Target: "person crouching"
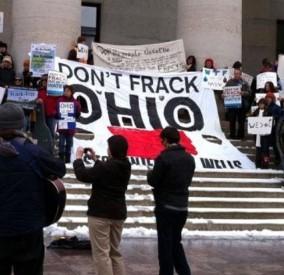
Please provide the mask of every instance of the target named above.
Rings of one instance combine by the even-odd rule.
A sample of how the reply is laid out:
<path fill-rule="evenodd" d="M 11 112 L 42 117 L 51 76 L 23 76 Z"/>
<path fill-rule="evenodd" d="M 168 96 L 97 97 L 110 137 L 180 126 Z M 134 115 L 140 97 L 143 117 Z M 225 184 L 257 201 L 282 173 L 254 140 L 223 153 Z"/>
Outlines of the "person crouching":
<path fill-rule="evenodd" d="M 64 92 L 63 96 L 58 99 L 57 104 L 57 110 L 58 126 L 57 130 L 59 134 L 59 155 L 60 159 L 65 160 L 65 163 L 70 163 L 71 154 L 71 150 L 73 145 L 73 139 L 76 129 L 76 121 L 80 116 L 81 110 L 81 106 L 79 102 L 73 97 L 74 91 L 73 86 L 69 85 L 64 85 Z"/>

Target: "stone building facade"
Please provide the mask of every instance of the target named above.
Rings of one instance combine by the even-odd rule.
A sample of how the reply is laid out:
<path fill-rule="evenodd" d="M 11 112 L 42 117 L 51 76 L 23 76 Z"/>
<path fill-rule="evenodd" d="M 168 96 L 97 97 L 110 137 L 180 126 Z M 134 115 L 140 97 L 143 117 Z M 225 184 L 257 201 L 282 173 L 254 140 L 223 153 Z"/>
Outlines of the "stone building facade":
<path fill-rule="evenodd" d="M 19 71 L 23 59 L 27 57 L 31 42 L 48 42 L 57 44 L 57 55 L 65 58 L 76 38 L 81 32 L 81 5 L 96 4 L 100 11 L 99 24 L 100 42 L 119 44 L 141 44 L 161 42 L 182 38 L 185 44 L 186 54 L 196 55 L 199 67 L 201 67 L 205 58 L 210 57 L 214 59 L 218 67 L 231 66 L 234 61 L 239 60 L 243 61 L 245 71 L 255 73 L 260 66 L 262 58 L 266 57 L 274 61 L 279 51 L 278 30 L 284 17 L 284 0 L 164 0 L 85 0 L 56 0 L 42 1 L 36 0 L 0 0 L 0 11 L 4 11 L 4 32 L 0 34 L 0 39 L 7 42 L 16 62 L 16 67 Z"/>

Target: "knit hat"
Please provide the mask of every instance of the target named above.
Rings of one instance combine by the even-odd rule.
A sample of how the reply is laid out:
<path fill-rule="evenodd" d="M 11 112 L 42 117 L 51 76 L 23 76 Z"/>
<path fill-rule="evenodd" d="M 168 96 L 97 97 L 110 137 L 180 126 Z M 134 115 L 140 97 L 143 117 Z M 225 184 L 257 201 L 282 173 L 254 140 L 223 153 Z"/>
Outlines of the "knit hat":
<path fill-rule="evenodd" d="M 126 158 L 127 154 L 128 147 L 128 143 L 126 139 L 123 136 L 119 135 L 114 135 L 108 139 L 108 146 L 111 154 L 113 158 L 122 159 Z"/>
<path fill-rule="evenodd" d="M 24 122 L 25 116 L 24 118 L 24 113 L 21 107 L 17 106 L 16 104 L 10 103 L 6 103 L 2 105 L 0 105 L 0 129 L 16 129 L 21 130 L 24 126 Z"/>
<path fill-rule="evenodd" d="M 273 100 L 274 103 L 276 100 L 276 98 L 274 94 L 275 93 L 268 92 L 265 97 L 265 99 L 268 99 L 269 98 Z"/>

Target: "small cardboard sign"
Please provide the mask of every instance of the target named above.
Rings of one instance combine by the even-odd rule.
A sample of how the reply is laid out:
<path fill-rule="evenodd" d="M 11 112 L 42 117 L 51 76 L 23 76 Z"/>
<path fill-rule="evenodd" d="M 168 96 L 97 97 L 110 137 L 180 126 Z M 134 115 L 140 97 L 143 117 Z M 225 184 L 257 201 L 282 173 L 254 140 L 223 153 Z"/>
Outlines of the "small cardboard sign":
<path fill-rule="evenodd" d="M 48 75 L 47 88 L 47 94 L 50 96 L 59 96 L 63 95 L 64 89 L 64 85 L 66 85 L 67 81 L 67 75 L 64 73 L 59 72 L 55 71 L 49 71 Z"/>
<path fill-rule="evenodd" d="M 77 46 L 77 57 L 78 59 L 82 59 L 86 61 L 88 60 L 88 55 L 89 47 L 87 45 L 83 44 L 80 44 L 80 42 Z"/>
<path fill-rule="evenodd" d="M 273 117 L 265 117 L 260 116 L 256 117 L 248 117 L 248 134 L 255 135 L 262 135 L 260 136 L 266 135 L 270 135 L 272 130 L 273 121 Z"/>
<path fill-rule="evenodd" d="M 241 90 L 241 86 L 227 86 L 229 87 L 224 87 L 223 91 L 224 99 L 224 104 L 225 108 L 240 108 L 242 104 Z"/>

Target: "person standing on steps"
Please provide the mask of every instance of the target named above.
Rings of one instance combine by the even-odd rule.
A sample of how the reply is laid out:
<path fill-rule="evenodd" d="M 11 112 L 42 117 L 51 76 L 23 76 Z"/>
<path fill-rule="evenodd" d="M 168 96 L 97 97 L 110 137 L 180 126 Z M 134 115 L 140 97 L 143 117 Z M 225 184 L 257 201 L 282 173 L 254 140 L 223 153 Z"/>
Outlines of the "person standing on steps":
<path fill-rule="evenodd" d="M 155 160 L 154 168 L 148 172 L 147 178 L 149 185 L 153 187 L 153 191 L 155 202 L 155 213 L 158 237 L 158 254 L 160 269 L 159 275 L 174 275 L 174 268 L 179 275 L 190 275 L 191 273 L 181 241 L 182 239 L 181 233 L 187 219 L 188 213 L 188 201 L 189 193 L 188 188 L 191 184 L 192 179 L 195 169 L 195 163 L 194 159 L 190 154 L 186 152 L 184 147 L 179 144 L 180 138 L 178 130 L 173 127 L 167 127 L 160 132 L 161 142 L 165 148 Z"/>

